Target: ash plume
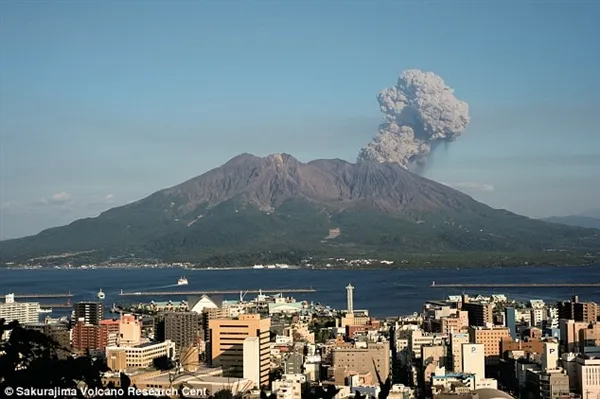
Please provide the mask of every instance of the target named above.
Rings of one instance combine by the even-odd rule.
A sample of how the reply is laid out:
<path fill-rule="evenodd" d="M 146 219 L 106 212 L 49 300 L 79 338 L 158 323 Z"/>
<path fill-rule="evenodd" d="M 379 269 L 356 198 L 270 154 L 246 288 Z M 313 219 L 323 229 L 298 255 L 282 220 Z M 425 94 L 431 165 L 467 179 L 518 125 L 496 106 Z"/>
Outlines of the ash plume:
<path fill-rule="evenodd" d="M 436 145 L 443 142 L 448 143 L 453 141 L 462 134 L 470 120 L 468 104 L 455 98 L 452 89 L 445 84 L 441 77 L 433 73 L 414 69 L 402 72 L 395 86 L 382 90 L 377 97 L 381 110 L 384 114 L 384 122 L 380 124 L 378 134 L 359 152 L 358 161 L 369 161 L 398 163 L 407 168 L 412 167 L 422 168 L 426 164 L 429 154 Z"/>

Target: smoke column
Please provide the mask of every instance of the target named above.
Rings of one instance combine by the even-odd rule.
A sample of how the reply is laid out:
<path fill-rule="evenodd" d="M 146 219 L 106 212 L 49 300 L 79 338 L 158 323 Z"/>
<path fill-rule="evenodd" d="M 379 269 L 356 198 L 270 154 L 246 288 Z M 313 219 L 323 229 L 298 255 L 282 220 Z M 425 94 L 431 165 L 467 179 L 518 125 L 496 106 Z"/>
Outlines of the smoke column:
<path fill-rule="evenodd" d="M 424 166 L 431 151 L 438 144 L 443 142 L 448 143 L 453 141 L 462 134 L 470 120 L 468 104 L 455 98 L 452 88 L 447 86 L 442 79 L 434 73 L 414 69 L 401 72 L 396 86 L 382 90 L 377 96 L 381 111 L 384 113 L 384 121 L 379 127 L 379 133 L 359 152 L 358 161 L 369 161 L 398 163 L 406 168 L 413 166 L 420 167 Z"/>

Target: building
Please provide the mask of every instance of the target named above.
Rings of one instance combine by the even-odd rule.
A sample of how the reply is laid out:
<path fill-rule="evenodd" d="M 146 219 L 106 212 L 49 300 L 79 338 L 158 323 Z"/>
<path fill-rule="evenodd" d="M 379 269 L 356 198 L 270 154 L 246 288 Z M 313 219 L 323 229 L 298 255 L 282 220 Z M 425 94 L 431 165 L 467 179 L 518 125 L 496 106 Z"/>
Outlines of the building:
<path fill-rule="evenodd" d="M 596 350 L 600 350 L 600 323 L 595 322 L 590 324 L 585 328 L 579 329 L 579 351 L 583 353 L 588 353 Z"/>
<path fill-rule="evenodd" d="M 169 312 L 164 314 L 164 338 L 173 342 L 177 351 L 180 351 L 183 347 L 196 346 L 198 345 L 200 336 L 201 316 L 195 312 Z"/>
<path fill-rule="evenodd" d="M 74 304 L 74 320 L 78 321 L 82 318 L 86 324 L 99 325 L 100 321 L 104 318 L 104 313 L 105 311 L 104 304 L 100 302 L 93 302 L 84 301 Z"/>
<path fill-rule="evenodd" d="M 516 324 L 517 320 L 515 308 L 511 307 L 506 307 L 505 310 L 505 314 L 504 318 L 505 322 L 505 326 L 509 329 L 512 340 L 516 340 L 517 339 L 517 335 Z"/>
<path fill-rule="evenodd" d="M 475 382 L 477 385 L 477 381 L 485 379 L 485 348 L 484 344 L 478 343 L 472 344 L 462 344 L 462 372 L 466 374 L 471 374 L 475 375 Z"/>
<path fill-rule="evenodd" d="M 243 342 L 243 378 L 253 382 L 255 388 L 260 389 L 262 384 L 261 378 L 260 357 L 260 338 L 255 336 L 247 336 Z"/>
<path fill-rule="evenodd" d="M 119 330 L 119 334 L 118 341 L 119 345 L 124 346 L 135 346 L 141 342 L 142 323 L 134 315 L 128 314 L 124 314 L 126 315 L 122 315 L 118 322 Z"/>
<path fill-rule="evenodd" d="M 509 337 L 506 337 L 501 340 L 500 348 L 501 347 L 500 353 L 503 358 L 507 352 L 517 351 L 521 351 L 527 354 L 542 354 L 544 346 L 544 342 L 538 339 L 533 339 L 525 341 L 523 340 L 513 340 Z"/>
<path fill-rule="evenodd" d="M 305 375 L 301 374 L 284 374 L 279 381 L 273 381 L 272 386 L 272 392 L 276 395 L 277 399 L 302 399 L 302 393 L 307 385 L 307 379 Z"/>
<path fill-rule="evenodd" d="M 350 284 L 349 283 L 347 287 L 346 285 L 347 295 L 347 314 L 351 316 L 354 312 L 353 303 L 353 293 L 354 287 Z"/>
<path fill-rule="evenodd" d="M 469 302 L 465 295 L 465 299 L 462 303 L 462 310 L 467 311 L 468 313 L 469 326 L 486 326 L 493 323 L 493 315 L 494 303 L 487 303 Z"/>
<path fill-rule="evenodd" d="M 54 340 L 58 346 L 57 351 L 57 355 L 63 359 L 71 355 L 71 340 L 69 326 L 64 323 L 29 323 L 24 325 L 25 328 L 38 331 L 48 336 Z"/>
<path fill-rule="evenodd" d="M 86 353 L 87 351 L 94 352 L 103 350 L 105 346 L 102 341 L 101 334 L 101 326 L 87 323 L 81 318 L 75 325 L 72 330 L 72 346 L 73 352 L 80 355 Z"/>
<path fill-rule="evenodd" d="M 462 345 L 470 342 L 468 333 L 451 333 L 449 342 L 450 350 L 448 362 L 448 366 L 456 373 L 463 372 L 462 359 Z"/>
<path fill-rule="evenodd" d="M 166 357 L 173 359 L 175 355 L 175 344 L 168 340 L 164 342 L 148 342 L 129 347 L 112 346 L 106 348 L 106 357 L 108 367 L 113 371 L 122 371 L 129 368 L 147 368 L 153 364 L 154 359 L 167 356 Z"/>
<path fill-rule="evenodd" d="M 595 399 L 600 398 L 600 358 L 587 358 L 579 356 L 576 360 L 578 387 L 578 393 L 580 393 L 582 399 Z"/>
<path fill-rule="evenodd" d="M 202 295 L 201 297 L 188 297 L 188 306 L 191 312 L 202 314 L 204 310 L 215 309 L 221 309 L 223 305 L 223 300 L 221 296 L 216 296 L 212 298 L 206 295 Z"/>
<path fill-rule="evenodd" d="M 4 319 L 8 323 L 16 320 L 20 323 L 18 324 L 35 323 L 39 322 L 39 313 L 40 307 L 38 302 L 15 302 L 14 294 L 7 294 L 5 297 L 5 302 L 0 304 L 0 319 Z"/>
<path fill-rule="evenodd" d="M 577 322 L 583 322 L 590 323 L 598 321 L 598 307 L 596 303 L 592 302 L 580 302 L 578 296 L 573 296 L 571 301 L 558 302 L 558 314 L 560 319 L 571 319 Z"/>
<path fill-rule="evenodd" d="M 374 379 L 377 371 L 384 381 L 390 373 L 390 349 L 389 342 L 381 343 L 368 343 L 366 347 L 346 346 L 338 345 L 331 350 L 332 365 L 336 370 L 341 369 L 349 371 L 353 371 L 360 374 L 371 373 Z"/>
<path fill-rule="evenodd" d="M 556 370 L 558 367 L 559 356 L 558 343 L 554 342 L 544 342 L 543 345 L 542 358 L 541 356 L 542 366 L 542 371 L 546 372 L 549 371 Z"/>
<path fill-rule="evenodd" d="M 120 333 L 119 324 L 119 320 L 108 319 L 104 319 L 106 320 L 101 320 L 99 324 L 100 328 L 100 335 L 101 347 L 112 346 L 116 346 L 118 343 Z"/>
<path fill-rule="evenodd" d="M 589 323 L 585 322 L 577 322 L 571 319 L 560 319 L 560 335 L 562 346 L 563 352 L 577 352 L 580 347 L 579 341 L 580 335 L 580 331 L 588 327 Z"/>
<path fill-rule="evenodd" d="M 284 374 L 302 374 L 303 372 L 304 357 L 303 354 L 296 352 L 292 352 L 285 357 L 284 362 Z"/>
<path fill-rule="evenodd" d="M 510 330 L 506 327 L 477 327 L 471 326 L 469 330 L 470 342 L 477 344 L 483 344 L 485 349 L 485 361 L 487 365 L 494 365 L 499 364 L 501 353 L 501 342 L 502 340 L 510 337 Z"/>
<path fill-rule="evenodd" d="M 468 330 L 469 322 L 468 311 L 458 311 L 454 314 L 449 316 L 445 316 L 440 318 L 440 331 L 445 334 L 449 334 L 453 332 L 463 332 Z"/>
<path fill-rule="evenodd" d="M 270 361 L 270 333 L 271 321 L 269 318 L 261 319 L 260 315 L 254 314 L 241 314 L 237 320 L 229 319 L 214 319 L 208 321 L 209 328 L 210 354 L 209 363 L 215 367 L 222 367 L 227 375 L 234 377 L 243 377 L 244 373 L 244 342 L 247 337 L 254 337 L 259 338 L 259 352 L 260 386 L 269 384 Z"/>

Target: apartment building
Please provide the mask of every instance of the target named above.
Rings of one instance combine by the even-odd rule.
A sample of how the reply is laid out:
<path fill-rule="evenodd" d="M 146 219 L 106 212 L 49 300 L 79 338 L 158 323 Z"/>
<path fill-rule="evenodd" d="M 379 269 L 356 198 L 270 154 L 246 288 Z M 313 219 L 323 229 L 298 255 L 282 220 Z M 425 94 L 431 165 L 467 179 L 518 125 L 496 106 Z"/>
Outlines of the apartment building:
<path fill-rule="evenodd" d="M 74 304 L 74 319 L 77 323 L 82 318 L 86 324 L 99 325 L 100 321 L 104 318 L 104 313 L 105 311 L 104 304 L 100 302 L 93 302 L 84 301 Z"/>
<path fill-rule="evenodd" d="M 560 319 L 571 319 L 577 322 L 584 322 L 588 323 L 597 322 L 599 314 L 597 304 L 593 302 L 580 302 L 578 296 L 573 296 L 571 301 L 558 302 L 558 311 Z"/>
<path fill-rule="evenodd" d="M 40 307 L 38 302 L 15 302 L 14 294 L 7 294 L 5 297 L 5 302 L 0 304 L 0 319 L 4 319 L 8 323 L 17 320 L 20 324 L 33 323 L 39 322 L 39 311 Z"/>
<path fill-rule="evenodd" d="M 198 346 L 200 336 L 201 320 L 201 315 L 195 312 L 169 312 L 164 314 L 164 339 L 172 341 L 175 345 L 176 350 L 179 351 L 185 347 L 194 346 Z"/>
<path fill-rule="evenodd" d="M 349 371 L 353 371 L 360 374 L 370 373 L 375 378 L 377 370 L 383 380 L 390 374 L 390 349 L 389 342 L 383 342 L 381 343 L 368 343 L 363 347 L 336 346 L 331 350 L 332 365 L 336 370 L 340 369 Z"/>
<path fill-rule="evenodd" d="M 238 319 L 214 319 L 208 321 L 209 329 L 210 353 L 209 362 L 214 367 L 222 367 L 226 374 L 233 377 L 243 377 L 244 373 L 244 340 L 249 337 L 254 337 L 258 338 L 258 350 L 259 354 L 258 358 L 260 374 L 260 385 L 268 385 L 269 381 L 270 363 L 270 333 L 271 321 L 269 318 L 261 319 L 260 315 L 254 314 L 241 314 Z"/>
<path fill-rule="evenodd" d="M 510 338 L 510 330 L 506 327 L 491 327 L 471 326 L 469 329 L 470 343 L 483 344 L 484 348 L 485 361 L 486 365 L 495 365 L 499 363 L 501 355 L 501 340 Z"/>
<path fill-rule="evenodd" d="M 468 312 L 468 316 L 469 326 L 485 326 L 489 324 L 493 323 L 493 315 L 494 303 L 486 303 L 470 302 L 466 300 L 462 302 L 462 310 Z"/>

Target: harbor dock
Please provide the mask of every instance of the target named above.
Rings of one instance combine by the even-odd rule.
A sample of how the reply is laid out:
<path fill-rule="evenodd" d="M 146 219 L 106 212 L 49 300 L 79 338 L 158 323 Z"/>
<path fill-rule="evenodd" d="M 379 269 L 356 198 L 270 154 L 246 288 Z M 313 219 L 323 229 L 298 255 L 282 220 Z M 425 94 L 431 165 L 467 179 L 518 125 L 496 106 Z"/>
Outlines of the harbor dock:
<path fill-rule="evenodd" d="M 432 283 L 429 288 L 455 288 L 459 289 L 478 288 L 506 288 L 504 289 L 513 288 L 581 288 L 600 287 L 600 283 L 487 283 L 465 284 L 440 284 L 433 282 Z"/>
<path fill-rule="evenodd" d="M 127 292 L 121 291 L 118 296 L 179 296 L 192 295 L 190 296 L 199 295 L 236 295 L 241 292 L 251 294 L 268 294 L 291 293 L 313 293 L 318 291 L 312 288 L 291 288 L 269 289 L 236 290 L 225 290 L 203 291 L 161 291 L 139 292 Z"/>

